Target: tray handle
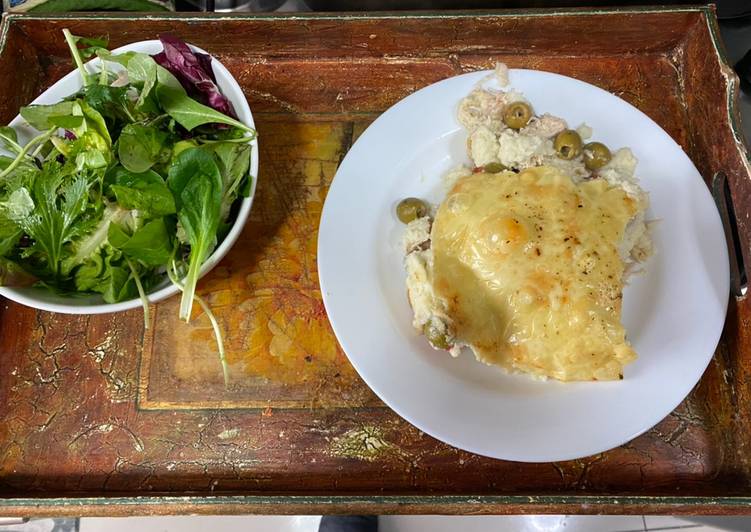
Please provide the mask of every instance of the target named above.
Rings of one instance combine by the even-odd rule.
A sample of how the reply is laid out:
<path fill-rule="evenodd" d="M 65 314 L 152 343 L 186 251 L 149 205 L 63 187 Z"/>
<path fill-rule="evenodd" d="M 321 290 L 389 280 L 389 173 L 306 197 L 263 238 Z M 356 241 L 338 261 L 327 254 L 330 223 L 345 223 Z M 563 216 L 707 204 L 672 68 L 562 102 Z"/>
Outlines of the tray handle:
<path fill-rule="evenodd" d="M 712 194 L 721 218 L 728 247 L 730 266 L 730 290 L 732 295 L 737 298 L 743 298 L 747 295 L 748 283 L 748 276 L 744 262 L 741 241 L 739 236 L 734 207 L 726 174 L 722 171 L 717 171 L 712 178 Z"/>

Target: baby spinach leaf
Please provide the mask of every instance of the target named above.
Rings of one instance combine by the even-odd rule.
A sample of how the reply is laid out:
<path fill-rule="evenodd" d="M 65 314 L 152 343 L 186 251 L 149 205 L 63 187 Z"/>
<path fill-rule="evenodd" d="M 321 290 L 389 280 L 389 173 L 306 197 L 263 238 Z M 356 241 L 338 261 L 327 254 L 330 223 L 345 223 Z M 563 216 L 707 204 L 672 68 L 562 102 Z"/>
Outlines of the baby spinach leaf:
<path fill-rule="evenodd" d="M 162 266 L 168 263 L 172 255 L 172 247 L 166 224 L 163 218 L 158 218 L 146 224 L 135 232 L 132 236 L 128 236 L 117 224 L 110 224 L 108 237 L 111 245 L 122 251 L 125 256 L 136 260 L 147 266 Z"/>
<path fill-rule="evenodd" d="M 106 123 L 103 117 L 98 111 L 82 100 L 78 100 L 77 103 L 79 108 L 85 119 L 82 128 L 73 129 L 73 132 L 78 136 L 82 135 L 84 132 L 93 130 L 105 140 L 108 146 L 111 146 L 112 142 Z M 74 106 L 73 113 L 77 115 L 77 110 Z"/>
<path fill-rule="evenodd" d="M 157 79 L 156 92 L 159 103 L 165 111 L 181 125 L 189 131 L 201 125 L 211 123 L 218 123 L 230 125 L 249 132 L 255 131 L 241 122 L 196 101 L 189 97 L 179 81 L 166 69 L 157 65 Z"/>
<path fill-rule="evenodd" d="M 130 124 L 123 129 L 118 142 L 118 154 L 121 164 L 127 169 L 135 173 L 145 172 L 158 163 L 165 162 L 169 159 L 171 152 L 171 145 L 170 134 L 155 127 L 146 126 L 141 124 Z"/>
<path fill-rule="evenodd" d="M 213 155 L 199 148 L 184 150 L 176 159 L 169 171 L 168 185 L 178 200 L 178 218 L 190 242 L 190 254 L 188 270 L 185 280 L 180 310 L 180 317 L 185 320 L 189 319 L 201 266 L 215 245 L 217 231 L 219 227 L 222 197 L 222 179 Z"/>
<path fill-rule="evenodd" d="M 121 266 L 110 266 L 105 277 L 104 282 L 97 286 L 102 292 L 102 296 L 105 302 L 110 303 L 118 302 L 132 298 L 138 293 L 134 282 L 131 277 L 129 268 Z"/>
<path fill-rule="evenodd" d="M 184 150 L 174 157 L 170 166 L 167 179 L 167 185 L 172 192 L 174 197 L 176 206 L 179 211 L 182 207 L 182 191 L 193 176 L 199 174 L 212 175 L 216 172 L 219 176 L 221 187 L 221 176 L 214 157 L 211 153 L 202 148 L 195 147 Z"/>
<path fill-rule="evenodd" d="M 83 125 L 84 117 L 82 116 L 74 116 L 50 116 L 48 119 L 48 123 L 53 126 L 57 126 L 61 128 L 68 129 L 72 129 L 79 128 Z"/>
<path fill-rule="evenodd" d="M 146 218 L 157 217 L 176 213 L 176 209 L 174 196 L 167 186 L 163 178 L 153 171 L 148 171 L 141 173 L 130 172 L 124 168 L 119 167 L 111 175 L 112 183 L 110 187 L 116 198 L 119 205 L 127 209 L 136 209 Z"/>
<path fill-rule="evenodd" d="M 71 101 L 64 101 L 50 105 L 33 105 L 21 107 L 20 114 L 30 125 L 36 129 L 41 131 L 50 129 L 54 124 L 49 122 L 50 117 L 58 117 L 71 116 L 73 113 L 73 109 L 77 102 Z"/>
<path fill-rule="evenodd" d="M 131 236 L 121 227 L 117 224 L 111 224 L 108 226 L 107 239 L 111 246 L 117 249 L 121 249 L 127 243 Z"/>

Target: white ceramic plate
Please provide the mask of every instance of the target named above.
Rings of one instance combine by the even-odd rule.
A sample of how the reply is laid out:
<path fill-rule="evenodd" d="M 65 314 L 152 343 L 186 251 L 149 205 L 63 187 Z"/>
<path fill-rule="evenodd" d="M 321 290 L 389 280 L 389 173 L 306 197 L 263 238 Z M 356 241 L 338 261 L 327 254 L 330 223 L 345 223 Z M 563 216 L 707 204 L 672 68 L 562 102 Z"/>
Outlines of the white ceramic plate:
<path fill-rule="evenodd" d="M 399 242 L 403 229 L 394 212 L 397 201 L 412 195 L 438 203 L 444 194 L 441 175 L 456 165 L 469 162 L 465 152 L 466 133 L 454 118 L 458 102 L 489 72 L 478 72 L 446 79 L 414 93 L 389 109 L 364 132 L 342 162 L 327 197 L 320 226 L 318 253 L 321 287 L 325 305 L 337 338 L 360 375 L 384 402 L 419 429 L 453 446 L 490 457 L 527 462 L 549 462 L 584 457 L 619 446 L 654 426 L 679 404 L 699 380 L 713 354 L 723 327 L 729 290 L 729 264 L 721 222 L 709 192 L 696 168 L 669 135 L 643 113 L 606 91 L 574 79 L 541 71 L 511 70 L 510 87 L 522 91 L 537 110 L 565 118 L 574 127 L 584 122 L 594 128 L 594 138 L 614 147 L 630 146 L 639 160 L 637 172 L 651 199 L 650 217 L 658 219 L 653 235 L 658 253 L 647 262 L 647 273 L 632 280 L 624 293 L 623 320 L 640 359 L 626 368 L 624 381 L 583 383 L 539 382 L 522 375 L 510 375 L 476 362 L 468 349 L 457 359 L 431 349 L 412 327 Z"/>
<path fill-rule="evenodd" d="M 24 305 L 43 310 L 71 314 L 96 314 L 122 311 L 143 306 L 139 298 L 112 304 L 105 303 L 100 295 L 78 296 L 62 296 L 45 289 L 32 287 L 22 288 L 0 287 L 0 295 Z M 241 202 L 237 217 L 231 229 L 225 238 L 204 263 L 201 269 L 201 277 L 212 269 L 227 253 L 239 236 L 249 215 L 255 191 L 258 173 L 258 142 L 256 137 L 251 143 L 251 161 L 250 174 L 252 178 L 250 195 Z M 232 75 L 217 59 L 213 58 L 212 65 L 220 90 L 231 101 L 240 121 L 251 127 L 255 127 L 251 111 L 241 88 Z M 82 85 L 80 73 L 74 70 L 62 78 L 30 104 L 53 104 L 78 91 Z M 133 43 L 113 50 L 114 54 L 130 51 L 155 54 L 163 50 L 162 43 L 158 39 Z M 9 124 L 16 129 L 21 145 L 39 133 L 31 128 L 19 114 Z M 147 295 L 150 302 L 154 303 L 178 293 L 178 289 L 167 280 L 165 274 L 165 282 Z M 101 60 L 96 58 L 86 63 L 86 68 L 91 72 L 97 71 Z M 193 45 L 189 45 L 192 50 L 203 53 L 207 52 Z"/>

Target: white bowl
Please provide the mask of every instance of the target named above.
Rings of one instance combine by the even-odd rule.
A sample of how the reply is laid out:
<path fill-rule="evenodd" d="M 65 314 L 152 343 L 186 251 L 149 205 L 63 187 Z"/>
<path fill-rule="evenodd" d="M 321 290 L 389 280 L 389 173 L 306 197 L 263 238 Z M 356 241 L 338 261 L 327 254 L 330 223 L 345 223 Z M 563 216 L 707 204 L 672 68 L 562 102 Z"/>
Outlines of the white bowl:
<path fill-rule="evenodd" d="M 34 287 L 20 288 L 0 287 L 0 294 L 18 303 L 41 310 L 70 314 L 94 314 L 124 311 L 142 306 L 141 300 L 137 298 L 112 304 L 104 302 L 101 296 L 97 294 L 81 296 L 76 295 L 66 296 L 58 295 L 47 289 Z M 252 181 L 250 195 L 242 200 L 238 214 L 229 232 L 220 244 L 204 263 L 201 269 L 201 277 L 217 265 L 237 240 L 248 218 L 254 196 L 258 173 L 258 142 L 256 138 L 251 141 L 251 156 L 250 173 Z M 240 121 L 251 127 L 255 127 L 249 106 L 241 88 L 229 71 L 217 60 L 213 58 L 212 64 L 219 88 L 232 104 Z M 75 69 L 53 85 L 31 103 L 36 104 L 53 104 L 78 91 L 82 86 L 81 76 Z M 153 54 L 163 51 L 159 40 L 150 40 L 129 44 L 112 51 L 116 53 L 132 51 Z M 165 276 L 165 282 L 147 295 L 149 301 L 153 303 L 174 295 L 179 291 Z M 19 114 L 10 123 L 16 130 L 22 145 L 38 133 L 26 123 Z M 96 58 L 86 63 L 86 67 L 91 71 L 100 64 L 100 59 Z M 195 46 L 189 45 L 195 52 L 208 53 Z"/>

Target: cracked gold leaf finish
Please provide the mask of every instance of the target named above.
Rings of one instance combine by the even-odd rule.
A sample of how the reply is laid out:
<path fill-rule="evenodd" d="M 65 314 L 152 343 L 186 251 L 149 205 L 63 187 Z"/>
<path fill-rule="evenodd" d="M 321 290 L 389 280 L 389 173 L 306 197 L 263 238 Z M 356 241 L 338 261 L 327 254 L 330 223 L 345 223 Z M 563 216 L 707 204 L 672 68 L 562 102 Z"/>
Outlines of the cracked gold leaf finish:
<path fill-rule="evenodd" d="M 488 15 L 225 17 L 156 16 L 138 19 L 114 15 L 5 17 L 0 30 L 0 122 L 7 122 L 30 100 L 72 68 L 60 29 L 83 35 L 109 34 L 114 47 L 169 31 L 215 54 L 243 86 L 258 125 L 261 156 L 257 195 L 248 225 L 227 258 L 199 283 L 199 293 L 210 301 L 227 336 L 231 383 L 225 389 L 208 321 L 197 308 L 190 326 L 177 320 L 177 300 L 168 300 L 154 307 L 154 328 L 145 335 L 140 310 L 113 315 L 68 316 L 39 312 L 5 301 L 0 302 L 0 515 L 71 515 L 155 513 L 323 512 L 447 512 L 740 513 L 749 511 L 751 408 L 751 311 L 748 301 L 732 301 L 722 341 L 701 382 L 678 408 L 657 426 L 623 447 L 585 459 L 551 464 L 521 464 L 488 459 L 449 447 L 420 432 L 384 406 L 360 380 L 337 344 L 326 318 L 317 279 L 316 248 L 318 221 L 330 181 L 351 143 L 378 114 L 416 89 L 452 75 L 493 66 L 495 62 L 562 73 L 600 86 L 636 105 L 667 130 L 686 150 L 707 180 L 720 168 L 728 174 L 744 250 L 750 249 L 751 181 L 736 127 L 730 71 L 716 48 L 716 25 L 711 8 L 693 8 L 528 12 Z"/>

